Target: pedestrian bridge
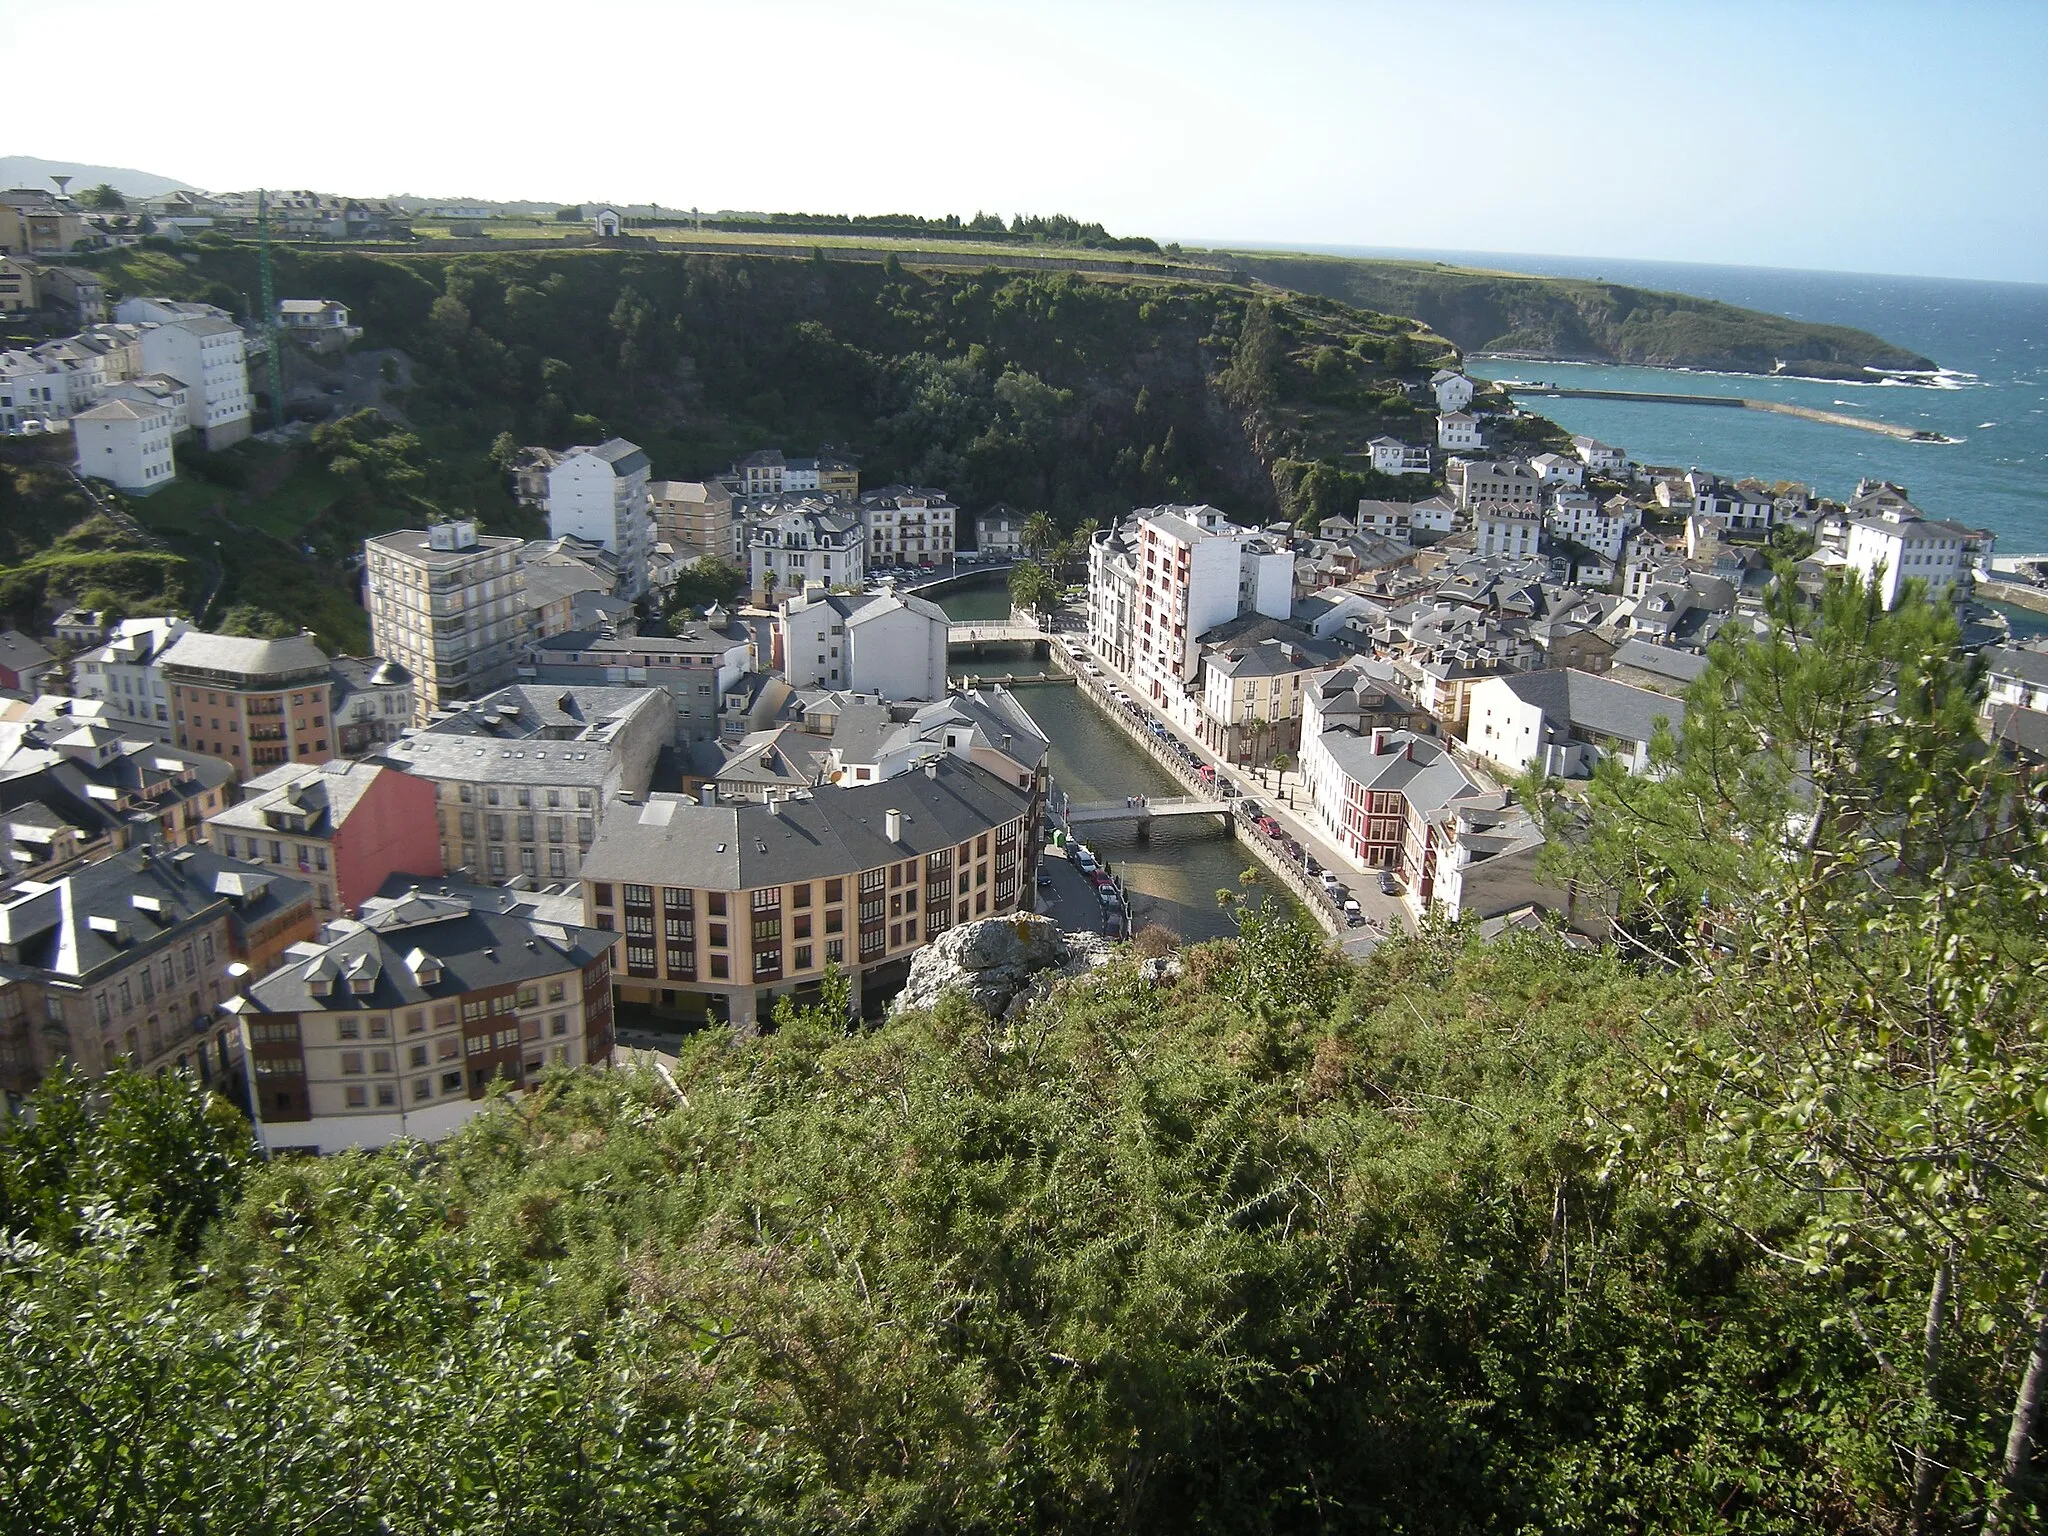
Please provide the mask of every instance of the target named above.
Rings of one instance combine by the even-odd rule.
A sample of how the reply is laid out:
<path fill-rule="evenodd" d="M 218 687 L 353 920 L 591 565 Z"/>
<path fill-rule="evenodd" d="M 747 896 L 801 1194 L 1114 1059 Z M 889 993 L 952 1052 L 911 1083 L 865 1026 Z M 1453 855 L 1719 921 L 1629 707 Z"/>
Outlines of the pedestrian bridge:
<path fill-rule="evenodd" d="M 1137 796 L 1119 800 L 1068 803 L 1061 814 L 1070 828 L 1113 822 L 1136 822 L 1142 825 L 1154 820 L 1207 815 L 1232 815 L 1233 801 L 1219 797 L 1190 796 L 1170 797 Z"/>
<path fill-rule="evenodd" d="M 1047 632 L 1028 623 L 1014 620 L 985 620 L 981 621 L 957 621 L 950 624 L 948 642 L 952 646 L 1004 643 L 1044 643 L 1051 639 Z"/>

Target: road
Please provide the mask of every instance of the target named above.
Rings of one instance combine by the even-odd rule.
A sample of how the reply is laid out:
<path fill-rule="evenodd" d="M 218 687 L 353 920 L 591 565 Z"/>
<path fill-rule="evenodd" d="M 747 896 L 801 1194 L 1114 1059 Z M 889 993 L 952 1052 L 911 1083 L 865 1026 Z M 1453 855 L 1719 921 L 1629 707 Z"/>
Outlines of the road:
<path fill-rule="evenodd" d="M 1384 933 L 1413 930 L 1412 916 L 1401 898 L 1380 893 L 1376 874 L 1357 870 L 1328 839 L 1308 806 L 1307 792 L 1298 773 L 1262 774 L 1225 762 L 1197 740 L 1180 731 L 1173 722 L 1143 699 L 1135 682 L 1091 651 L 1095 664 L 1134 699 L 1141 714 L 1164 725 L 1171 736 L 1191 749 L 1199 760 L 1229 777 L 1325 868 L 1333 869 L 1359 902 L 1368 922 L 1366 927 L 1341 931 L 1340 948 L 1355 958 L 1369 952 Z M 1069 632 L 1064 636 L 1086 645 L 1085 636 Z"/>

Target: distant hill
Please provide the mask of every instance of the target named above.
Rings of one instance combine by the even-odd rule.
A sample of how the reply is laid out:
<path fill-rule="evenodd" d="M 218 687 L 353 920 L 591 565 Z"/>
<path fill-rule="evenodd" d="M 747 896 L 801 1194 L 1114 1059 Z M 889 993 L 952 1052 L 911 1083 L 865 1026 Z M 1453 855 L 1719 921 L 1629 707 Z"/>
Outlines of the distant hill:
<path fill-rule="evenodd" d="M 1266 283 L 1420 321 L 1467 351 L 1754 373 L 1782 371 L 1821 377 L 1864 377 L 1866 370 L 1931 370 L 1933 361 L 1862 330 L 1803 322 L 1706 299 L 1593 280 L 1536 276 L 1423 262 L 1378 260 L 1302 254 L 1235 251 L 1226 253 L 1233 265 Z"/>
<path fill-rule="evenodd" d="M 45 159 L 29 156 L 0 156 L 0 187 L 48 187 L 52 175 L 70 175 L 73 193 L 107 182 L 126 195 L 136 197 L 151 197 L 181 189 L 198 190 L 194 184 L 135 169 Z"/>

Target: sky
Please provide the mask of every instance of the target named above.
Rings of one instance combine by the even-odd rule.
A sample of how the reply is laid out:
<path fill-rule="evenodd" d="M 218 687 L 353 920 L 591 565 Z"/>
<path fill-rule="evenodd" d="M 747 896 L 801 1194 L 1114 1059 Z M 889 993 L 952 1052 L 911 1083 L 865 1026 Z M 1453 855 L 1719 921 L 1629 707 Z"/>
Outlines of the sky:
<path fill-rule="evenodd" d="M 933 0 L 577 0 L 561 3 L 352 0 L 348 7 L 219 0 L 178 24 L 134 0 L 0 2 L 0 57 L 13 59 L 0 152 L 135 167 L 219 191 L 265 185 L 357 194 L 644 203 L 711 209 L 876 213 L 1060 212 L 1165 241 L 1515 251 L 2048 282 L 2048 0 L 1769 0 L 1463 0 L 1457 4 L 1329 0 L 937 3 Z M 70 39 L 109 39 L 107 61 L 162 89 L 81 92 L 80 56 L 39 69 L 53 26 Z"/>

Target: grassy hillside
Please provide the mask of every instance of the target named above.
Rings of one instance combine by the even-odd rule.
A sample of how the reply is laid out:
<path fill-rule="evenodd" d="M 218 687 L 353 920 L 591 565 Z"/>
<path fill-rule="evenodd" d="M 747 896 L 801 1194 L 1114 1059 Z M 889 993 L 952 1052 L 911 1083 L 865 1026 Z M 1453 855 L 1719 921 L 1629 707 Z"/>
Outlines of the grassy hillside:
<path fill-rule="evenodd" d="M 206 560 L 219 540 L 231 603 L 253 603 L 342 645 L 364 642 L 348 561 L 365 534 L 461 511 L 500 531 L 535 532 L 535 520 L 512 503 L 498 462 L 509 444 L 562 446 L 622 434 L 648 448 L 657 478 L 698 478 L 767 443 L 802 452 L 826 444 L 858 456 L 867 485 L 906 480 L 949 487 L 969 513 L 998 501 L 1050 512 L 1067 527 L 1164 500 L 1210 500 L 1247 519 L 1323 516 L 1394 488 L 1363 469 L 1365 442 L 1382 431 L 1426 441 L 1430 419 L 1402 391 L 1452 350 L 1427 328 L 1310 295 L 1264 301 L 1222 285 L 1005 271 L 973 273 L 641 250 L 436 256 L 282 250 L 277 257 L 279 293 L 341 298 L 368 332 L 363 347 L 400 349 L 412 360 L 410 388 L 388 391 L 394 423 L 322 436 L 287 453 L 254 445 L 188 463 L 179 484 L 131 504 L 135 517 L 181 553 Z M 142 248 L 99 259 L 111 290 L 205 299 L 237 312 L 260 284 L 251 249 L 223 244 L 185 252 Z"/>
<path fill-rule="evenodd" d="M 1533 276 L 1424 263 L 1240 251 L 1232 256 L 1237 265 L 1266 283 L 1422 321 L 1467 351 L 1515 352 L 1556 359 L 1588 360 L 1768 373 L 1781 363 L 1797 373 L 1858 376 L 1865 369 L 1932 369 L 1933 361 L 1860 330 L 1802 322 L 1705 299 L 1589 280 Z"/>

